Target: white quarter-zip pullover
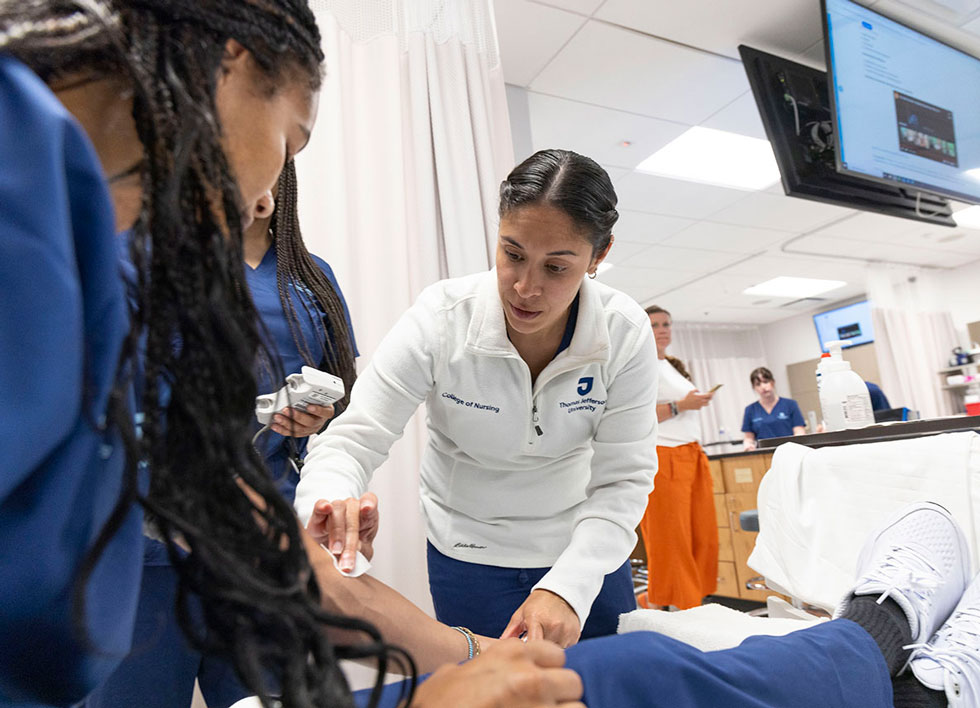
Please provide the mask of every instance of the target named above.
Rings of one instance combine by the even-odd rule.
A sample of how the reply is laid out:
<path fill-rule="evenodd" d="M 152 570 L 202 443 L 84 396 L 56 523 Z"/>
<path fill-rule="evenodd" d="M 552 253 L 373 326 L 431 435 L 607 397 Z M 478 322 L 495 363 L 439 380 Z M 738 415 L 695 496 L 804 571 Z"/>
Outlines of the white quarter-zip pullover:
<path fill-rule="evenodd" d="M 636 542 L 635 528 L 644 512 L 657 467 L 656 442 L 657 352 L 646 313 L 628 296 L 592 280 L 583 280 L 577 323 L 570 345 L 543 369 L 532 388 L 530 371 L 508 338 L 494 270 L 484 273 L 440 282 L 426 289 L 381 343 L 369 366 L 354 384 L 349 408 L 311 443 L 296 494 L 296 510 L 305 524 L 317 500 L 359 497 L 420 403 L 426 403 L 429 438 L 420 467 L 421 500 L 429 540 L 441 553 L 462 561 L 506 567 L 552 567 L 535 587 L 552 591 L 570 603 L 583 625 L 606 576 L 625 562 Z"/>

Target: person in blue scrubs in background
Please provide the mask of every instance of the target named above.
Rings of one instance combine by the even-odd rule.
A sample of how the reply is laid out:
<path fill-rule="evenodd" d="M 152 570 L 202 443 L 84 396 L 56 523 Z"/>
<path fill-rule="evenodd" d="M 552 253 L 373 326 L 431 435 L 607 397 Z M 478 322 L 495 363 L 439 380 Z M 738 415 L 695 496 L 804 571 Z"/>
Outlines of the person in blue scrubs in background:
<path fill-rule="evenodd" d="M 291 160 L 282 172 L 271 198 L 263 200 L 264 213 L 273 212 L 256 220 L 242 234 L 246 280 L 261 321 L 260 332 L 265 339 L 265 350 L 260 355 L 256 373 L 259 394 L 274 392 L 284 384 L 283 376 L 299 372 L 304 365 L 335 373 L 344 380 L 348 391 L 353 382 L 355 349 L 349 313 L 330 266 L 307 251 L 298 225 L 295 165 Z M 236 677 L 230 662 L 202 654 L 183 638 L 174 610 L 178 578 L 162 542 L 146 538 L 144 552 L 144 568 L 134 634 L 136 648 L 102 686 L 86 699 L 85 708 L 188 708 L 196 678 L 208 708 L 225 708 L 251 694 Z M 310 406 L 305 410 L 290 408 L 277 415 L 255 443 L 283 497 L 292 505 L 308 436 L 322 429 L 334 414 L 334 406 Z M 133 272 L 128 259 L 123 262 L 125 273 Z M 136 287 L 131 276 L 127 286 Z"/>
<path fill-rule="evenodd" d="M 746 407 L 742 423 L 743 441 L 743 450 L 755 450 L 758 440 L 804 434 L 806 424 L 796 400 L 779 397 L 775 392 L 773 375 L 768 368 L 760 367 L 753 370 L 750 375 L 750 381 L 760 399 Z"/>
<path fill-rule="evenodd" d="M 292 503 L 299 478 L 295 467 L 301 466 L 309 436 L 323 429 L 331 418 L 345 408 L 355 377 L 356 344 L 346 302 L 330 265 L 307 250 L 300 231 L 297 207 L 297 187 L 295 166 L 291 160 L 283 170 L 274 193 L 276 204 L 272 218 L 256 220 L 245 232 L 243 241 L 246 280 L 262 324 L 262 335 L 267 338 L 267 349 L 275 355 L 277 361 L 260 360 L 257 373 L 259 394 L 274 393 L 284 385 L 284 377 L 300 371 L 305 365 L 334 374 L 344 381 L 347 397 L 328 407 L 311 405 L 304 410 L 289 408 L 272 418 L 269 431 L 262 434 L 256 443 L 285 498 Z M 344 330 L 336 333 L 334 322 L 343 324 Z"/>

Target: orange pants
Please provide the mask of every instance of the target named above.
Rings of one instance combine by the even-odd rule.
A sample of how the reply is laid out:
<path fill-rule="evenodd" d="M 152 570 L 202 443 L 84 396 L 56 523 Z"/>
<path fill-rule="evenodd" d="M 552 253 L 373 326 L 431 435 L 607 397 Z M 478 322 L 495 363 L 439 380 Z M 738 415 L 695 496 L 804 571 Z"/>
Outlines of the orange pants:
<path fill-rule="evenodd" d="M 640 525 L 648 561 L 649 578 L 648 601 L 650 605 L 671 605 L 684 609 L 700 605 L 703 597 L 716 591 L 718 566 L 718 534 L 713 495 L 713 486 L 707 457 L 697 442 L 675 447 L 657 447 L 659 466 L 655 481 L 655 489 L 649 496 L 647 509 Z"/>

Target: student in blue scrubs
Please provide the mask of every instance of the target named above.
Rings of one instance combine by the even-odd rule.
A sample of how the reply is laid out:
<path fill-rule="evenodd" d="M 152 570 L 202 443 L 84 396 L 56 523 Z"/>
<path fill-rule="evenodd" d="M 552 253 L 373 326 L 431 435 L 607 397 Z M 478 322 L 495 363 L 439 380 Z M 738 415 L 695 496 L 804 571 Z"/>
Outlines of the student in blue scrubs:
<path fill-rule="evenodd" d="M 336 375 L 343 379 L 348 393 L 355 378 L 356 343 L 346 302 L 330 265 L 307 250 L 299 228 L 295 166 L 291 160 L 284 169 L 274 193 L 275 211 L 270 219 L 257 219 L 245 232 L 243 244 L 246 280 L 262 324 L 262 333 L 267 339 L 267 349 L 276 359 L 262 358 L 257 374 L 259 394 L 276 392 L 284 383 L 284 377 L 300 371 L 303 366 L 310 366 Z M 343 400 L 327 407 L 311 405 L 304 411 L 290 407 L 273 418 L 269 430 L 259 437 L 257 444 L 283 495 L 292 503 L 299 478 L 295 467 L 302 464 L 309 436 L 323 429 L 329 420 L 345 406 L 347 396 Z M 333 322 L 341 323 L 343 331 L 335 332 Z"/>
<path fill-rule="evenodd" d="M 261 356 L 256 375 L 260 394 L 273 392 L 283 386 L 283 376 L 298 372 L 305 365 L 337 373 L 349 389 L 355 376 L 352 328 L 345 301 L 329 264 L 307 252 L 298 224 L 295 167 L 291 160 L 282 172 L 274 191 L 275 207 L 271 215 L 256 219 L 243 235 L 246 280 L 260 318 L 267 354 Z M 204 655 L 189 645 L 181 633 L 174 610 L 178 577 L 161 541 L 145 539 L 144 570 L 134 633 L 136 648 L 104 684 L 86 699 L 85 708 L 188 708 L 196 678 L 208 708 L 226 708 L 250 694 L 236 678 L 230 662 Z M 286 409 L 255 442 L 281 494 L 291 505 L 299 478 L 295 467 L 302 464 L 308 436 L 324 427 L 334 413 L 334 407 L 311 406 L 306 410 Z M 126 262 L 123 267 L 131 273 L 132 265 Z"/>
<path fill-rule="evenodd" d="M 806 424 L 796 400 L 779 397 L 775 392 L 774 381 L 771 371 L 763 366 L 751 371 L 750 381 L 760 399 L 746 407 L 742 426 L 744 450 L 752 450 L 756 448 L 758 440 L 804 434 Z"/>
<path fill-rule="evenodd" d="M 327 639 L 324 626 L 365 627 L 363 623 L 324 612 L 312 575 L 304 533 L 251 446 L 256 391 L 254 365 L 262 341 L 243 273 L 241 231 L 257 215 L 287 160 L 305 145 L 314 120 L 323 57 L 318 29 L 305 0 L 234 2 L 227 0 L 87 0 L 83 2 L 0 0 L 0 320 L 0 707 L 72 706 L 105 680 L 127 651 L 145 648 L 133 632 L 142 569 L 143 531 L 137 496 L 147 510 L 146 531 L 164 538 L 177 574 L 177 614 L 196 647 L 231 658 L 253 693 L 268 693 L 271 681 L 291 705 L 343 704 L 350 694 L 337 672 L 336 658 L 345 652 Z M 116 233 L 130 231 L 134 290 L 130 308 L 120 274 Z M 364 655 L 386 655 L 387 647 L 375 644 Z"/>

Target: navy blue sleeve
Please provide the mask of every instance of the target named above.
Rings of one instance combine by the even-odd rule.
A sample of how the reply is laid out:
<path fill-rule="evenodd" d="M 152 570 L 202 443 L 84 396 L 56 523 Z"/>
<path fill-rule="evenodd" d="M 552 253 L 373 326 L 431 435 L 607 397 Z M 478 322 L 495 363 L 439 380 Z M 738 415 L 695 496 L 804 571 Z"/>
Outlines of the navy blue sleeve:
<path fill-rule="evenodd" d="M 745 409 L 743 417 L 743 421 L 741 429 L 741 432 L 746 433 L 746 432 L 756 434 L 756 432 L 752 426 L 751 411 L 753 404 L 749 404 Z"/>
<path fill-rule="evenodd" d="M 352 322 L 348 307 L 343 293 L 337 281 L 334 273 L 330 265 L 321 258 L 315 255 L 311 254 L 314 261 L 321 269 L 332 285 L 342 305 L 351 340 L 352 349 L 355 357 L 359 356 Z"/>
<path fill-rule="evenodd" d="M 122 341 L 128 327 L 125 300 L 117 265 L 112 208 L 99 164 L 87 137 L 44 84 L 24 65 L 0 54 L 0 312 L 0 639 L 0 704 L 73 704 L 104 679 L 129 650 L 142 564 L 141 516 L 135 507 L 103 553 L 87 585 L 84 633 L 75 631 L 72 596 L 80 565 L 119 498 L 125 466 L 119 436 L 104 424 L 108 398 L 114 383 Z"/>
<path fill-rule="evenodd" d="M 874 411 L 891 409 L 891 406 L 887 398 L 880 387 L 871 382 L 865 382 L 868 389 L 872 404 L 872 408 Z"/>
<path fill-rule="evenodd" d="M 791 404 L 790 418 L 793 427 L 805 427 L 806 423 L 798 403 L 792 399 L 785 399 Z"/>

